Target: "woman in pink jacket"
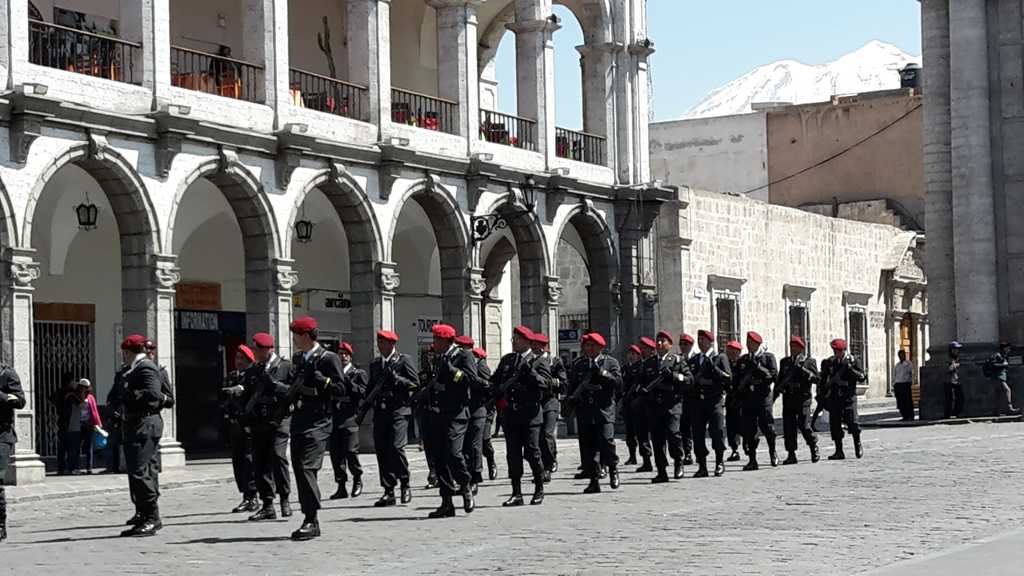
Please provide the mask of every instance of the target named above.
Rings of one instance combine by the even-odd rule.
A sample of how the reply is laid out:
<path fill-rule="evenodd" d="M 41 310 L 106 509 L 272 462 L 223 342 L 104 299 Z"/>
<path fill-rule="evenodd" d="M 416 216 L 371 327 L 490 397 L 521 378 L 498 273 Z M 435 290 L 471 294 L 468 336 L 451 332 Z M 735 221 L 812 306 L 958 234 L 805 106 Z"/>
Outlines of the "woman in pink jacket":
<path fill-rule="evenodd" d="M 85 474 L 91 474 L 94 462 L 94 437 L 97 428 L 102 427 L 102 423 L 97 406 L 96 400 L 91 388 L 91 382 L 84 378 L 79 381 L 77 389 L 79 400 L 79 411 L 72 414 L 72 418 L 77 416 L 80 420 L 80 442 L 75 447 L 80 455 L 83 450 L 86 456 L 85 465 Z"/>

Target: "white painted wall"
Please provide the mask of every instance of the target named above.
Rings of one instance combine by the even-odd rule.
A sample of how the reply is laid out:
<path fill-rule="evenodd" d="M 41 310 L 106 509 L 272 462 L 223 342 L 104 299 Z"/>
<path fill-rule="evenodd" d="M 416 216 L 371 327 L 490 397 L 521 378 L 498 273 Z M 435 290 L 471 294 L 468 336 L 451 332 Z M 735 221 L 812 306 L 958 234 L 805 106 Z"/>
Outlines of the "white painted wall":
<path fill-rule="evenodd" d="M 339 80 L 348 78 L 348 67 L 345 9 L 345 1 L 337 0 L 326 1 L 320 0 L 289 0 L 289 66 L 330 77 L 326 55 L 318 48 L 317 33 L 323 34 L 323 18 L 327 16 L 330 32 L 332 51 Z"/>
<path fill-rule="evenodd" d="M 233 58 L 242 59 L 242 9 L 240 0 L 171 0 L 170 5 L 170 38 L 173 45 L 216 54 L 219 44 L 231 47 Z M 225 18 L 222 27 L 217 14 L 223 14 Z"/>
<path fill-rule="evenodd" d="M 391 4 L 390 19 L 392 82 L 394 87 L 432 95 L 438 94 L 436 11 L 421 0 L 393 0 Z"/>

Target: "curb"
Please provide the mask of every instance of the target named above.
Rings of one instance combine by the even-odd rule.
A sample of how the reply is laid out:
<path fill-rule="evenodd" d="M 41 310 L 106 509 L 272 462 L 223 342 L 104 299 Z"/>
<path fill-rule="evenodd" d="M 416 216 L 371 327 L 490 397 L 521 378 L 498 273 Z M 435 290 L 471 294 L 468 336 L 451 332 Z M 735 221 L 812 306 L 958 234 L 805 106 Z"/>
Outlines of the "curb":
<path fill-rule="evenodd" d="M 1024 416 L 1019 415 L 1017 416 L 986 416 L 929 420 L 923 420 L 903 421 L 896 418 L 888 418 L 862 422 L 861 426 L 865 428 L 911 428 L 944 425 L 963 425 L 975 423 L 1011 423 L 1024 421 Z"/>
<path fill-rule="evenodd" d="M 13 495 L 8 491 L 7 499 L 8 503 L 19 504 L 37 502 L 45 500 L 60 500 L 84 497 L 99 496 L 111 494 L 120 494 L 127 491 L 127 487 L 123 485 L 100 488 L 88 488 L 80 490 L 70 490 L 33 494 Z M 186 479 L 161 482 L 160 491 L 211 485 L 226 484 L 234 482 L 233 476 L 219 476 L 200 479 Z M 18 487 L 13 487 L 16 491 Z"/>

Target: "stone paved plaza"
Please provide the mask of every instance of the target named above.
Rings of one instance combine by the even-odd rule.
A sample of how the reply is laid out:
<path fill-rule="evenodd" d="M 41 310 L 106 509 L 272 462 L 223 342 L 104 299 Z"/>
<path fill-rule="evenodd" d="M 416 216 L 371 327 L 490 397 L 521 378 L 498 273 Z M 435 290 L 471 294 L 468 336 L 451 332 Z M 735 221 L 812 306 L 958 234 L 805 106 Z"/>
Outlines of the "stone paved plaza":
<path fill-rule="evenodd" d="M 723 479 L 685 480 L 655 487 L 648 483 L 649 474 L 624 473 L 622 489 L 591 496 L 580 495 L 584 482 L 570 479 L 578 460 L 573 439 L 561 442 L 562 465 L 543 506 L 507 510 L 499 506 L 508 493 L 507 481 L 482 486 L 476 513 L 438 522 L 423 519 L 439 499 L 418 488 L 410 505 L 379 510 L 370 506 L 378 491 L 373 465 L 368 469 L 368 492 L 356 500 L 329 502 L 321 515 L 322 539 L 296 544 L 286 538 L 298 524 L 297 518 L 255 525 L 227 512 L 238 501 L 232 485 L 222 484 L 166 490 L 161 501 L 165 528 L 156 538 L 127 540 L 116 538 L 130 512 L 127 494 L 17 503 L 12 509 L 11 538 L 3 547 L 5 568 L 16 574 L 99 573 L 134 574 L 447 574 L 479 573 L 524 574 L 851 574 L 874 571 L 880 574 L 962 574 L 1017 574 L 1024 557 L 1021 534 L 1024 424 L 978 424 L 866 430 L 866 459 L 809 464 L 745 473 L 732 463 Z M 425 475 L 422 453 L 411 450 L 417 488 L 423 487 Z M 325 491 L 334 488 L 328 476 L 320 480 Z"/>

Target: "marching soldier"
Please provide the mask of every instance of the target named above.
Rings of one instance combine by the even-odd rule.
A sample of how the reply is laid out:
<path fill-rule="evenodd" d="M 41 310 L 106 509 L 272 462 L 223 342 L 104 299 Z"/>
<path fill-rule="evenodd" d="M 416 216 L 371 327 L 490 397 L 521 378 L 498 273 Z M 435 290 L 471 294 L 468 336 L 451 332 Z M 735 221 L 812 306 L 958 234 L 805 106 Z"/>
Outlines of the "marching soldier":
<path fill-rule="evenodd" d="M 742 414 L 743 402 L 743 390 L 738 386 L 741 376 L 738 372 L 743 368 L 737 365 L 738 353 L 736 358 L 731 358 L 730 365 L 733 377 L 726 387 L 725 413 L 726 433 L 726 440 L 731 451 L 727 460 L 730 462 L 739 461 L 741 458 L 738 451 L 741 443 L 745 452 L 747 452 L 747 447 L 743 437 L 743 418 Z M 727 356 L 731 356 L 727 342 L 726 351 Z M 742 353 L 742 346 L 740 346 L 739 352 Z"/>
<path fill-rule="evenodd" d="M 657 343 L 652 339 L 646 336 L 640 338 L 641 359 L 637 368 L 637 381 L 630 408 L 632 413 L 632 417 L 636 422 L 636 431 L 639 451 L 642 459 L 642 465 L 635 470 L 636 473 L 652 472 L 654 468 L 652 464 L 653 449 L 652 444 L 651 423 L 649 419 L 650 405 L 650 400 L 644 386 L 644 370 L 647 363 L 656 357 Z"/>
<path fill-rule="evenodd" d="M 774 391 L 773 400 L 781 395 L 783 399 L 783 422 L 785 447 L 788 453 L 783 465 L 797 464 L 797 431 L 801 433 L 811 452 L 811 461 L 815 463 L 819 461 L 819 454 L 816 434 L 810 426 L 812 388 L 818 381 L 819 374 L 816 360 L 805 353 L 806 346 L 802 338 L 794 335 L 790 341 L 790 355 L 782 359 L 779 370 L 779 379 Z"/>
<path fill-rule="evenodd" d="M 547 336 L 541 333 L 534 333 L 531 343 L 533 353 L 535 357 L 543 359 L 549 363 L 551 377 L 548 387 L 542 392 L 542 432 L 540 444 L 542 464 L 544 468 L 544 482 L 550 482 L 551 474 L 558 471 L 557 454 L 557 440 L 558 420 L 561 409 L 559 395 L 564 392 L 566 377 L 566 370 L 560 358 L 551 356 L 549 349 L 549 340 Z"/>
<path fill-rule="evenodd" d="M 426 394 L 413 394 L 413 413 L 419 433 L 419 449 L 424 453 L 428 469 L 428 477 L 425 489 L 437 488 L 437 478 L 434 467 L 434 460 L 431 455 L 428 437 L 430 418 L 430 412 Z M 419 370 L 417 374 L 418 382 L 423 386 L 435 379 L 436 355 L 431 346 L 430 344 L 424 349 L 420 351 L 419 360 Z"/>
<path fill-rule="evenodd" d="M 626 461 L 625 465 L 633 465 L 637 464 L 636 456 L 638 447 L 645 462 L 650 462 L 650 445 L 645 446 L 639 442 L 638 427 L 643 421 L 643 417 L 636 417 L 631 406 L 636 399 L 637 389 L 641 383 L 642 367 L 640 347 L 634 344 L 627 349 L 625 366 L 623 368 L 623 387 L 621 395 L 620 413 L 623 418 L 626 428 L 626 441 L 629 457 Z"/>
<path fill-rule="evenodd" d="M 255 381 L 254 391 L 246 409 L 248 425 L 252 434 L 254 478 L 262 505 L 261 509 L 249 517 L 250 521 L 274 520 L 277 516 L 273 505 L 275 493 L 279 496 L 282 517 L 290 517 L 292 513 L 289 501 L 291 488 L 290 467 L 287 451 L 290 438 L 291 417 L 288 408 L 288 381 L 293 364 L 275 353 L 276 342 L 270 334 L 261 332 L 253 336 L 253 350 L 257 363 L 250 374 Z"/>
<path fill-rule="evenodd" d="M 349 342 L 341 342 L 338 349 L 338 355 L 342 365 L 342 377 L 332 385 L 333 429 L 330 442 L 330 454 L 335 480 L 338 486 L 336 492 L 330 496 L 331 500 L 348 498 L 346 466 L 352 477 L 351 497 L 358 497 L 363 491 L 362 477 L 363 472 L 359 459 L 359 425 L 356 420 L 359 403 L 367 390 L 367 373 L 356 367 L 352 360 L 353 348 Z"/>
<path fill-rule="evenodd" d="M 532 331 L 522 325 L 513 330 L 512 352 L 503 356 L 492 378 L 496 397 L 506 403 L 503 413 L 508 465 L 512 491 L 510 498 L 504 502 L 503 506 L 520 506 L 524 504 L 521 485 L 524 459 L 529 463 L 533 477 L 534 493 L 530 503 L 534 505 L 542 504 L 544 499 L 544 474 L 540 445 L 543 420 L 541 401 L 543 393 L 550 381 L 550 367 L 546 360 L 536 357 L 531 349 Z"/>
<path fill-rule="evenodd" d="M 477 458 L 475 470 L 472 474 L 474 483 L 479 484 L 482 480 L 482 460 L 486 458 L 488 470 L 488 480 L 494 480 L 497 476 L 497 471 L 494 448 L 491 438 L 496 412 L 493 397 L 493 392 L 489 389 L 492 376 L 492 372 L 486 360 L 488 355 L 486 351 L 476 346 L 472 352 L 477 361 L 477 372 L 478 378 L 487 380 L 489 393 L 485 403 L 486 412 L 481 441 L 481 454 L 483 458 Z"/>
<path fill-rule="evenodd" d="M 648 414 L 654 457 L 658 475 L 651 479 L 652 483 L 668 483 L 666 447 L 674 462 L 674 479 L 680 479 L 683 475 L 683 452 L 681 446 L 680 424 L 682 408 L 682 397 L 691 380 L 690 369 L 683 359 L 671 352 L 673 345 L 672 337 L 667 331 L 659 331 L 656 337 L 657 353 L 645 360 L 642 379 L 642 389 L 647 397 Z"/>
<path fill-rule="evenodd" d="M 233 473 L 237 488 L 242 497 L 240 504 L 233 509 L 231 513 L 252 512 L 258 510 L 257 493 L 253 471 L 253 459 L 251 437 L 244 423 L 244 410 L 252 395 L 254 380 L 248 377 L 248 372 L 255 362 L 254 352 L 245 344 L 238 346 L 235 355 L 235 370 L 229 374 L 225 383 L 221 390 L 221 407 L 228 426 Z"/>
<path fill-rule="evenodd" d="M 759 443 L 759 432 L 764 435 L 769 449 L 770 462 L 773 467 L 778 465 L 774 420 L 772 412 L 773 386 L 778 375 L 778 366 L 775 356 L 763 348 L 763 338 L 756 332 L 751 331 L 746 334 L 747 353 L 738 362 L 742 366 L 735 378 L 738 382 L 739 396 L 742 400 L 743 435 L 749 461 L 743 468 L 748 471 L 759 469 L 756 453 Z"/>
<path fill-rule="evenodd" d="M 700 351 L 689 360 L 693 379 L 693 383 L 686 403 L 690 409 L 695 453 L 697 457 L 698 470 L 692 477 L 699 478 L 708 476 L 707 463 L 708 450 L 705 440 L 706 435 L 710 435 L 716 459 L 714 476 L 722 476 L 724 472 L 724 398 L 726 387 L 730 385 L 732 374 L 729 359 L 725 353 L 717 353 L 711 348 L 715 337 L 710 331 L 702 330 L 698 332 L 698 347 Z"/>
<path fill-rule="evenodd" d="M 469 417 L 462 449 L 463 456 L 470 475 L 470 483 L 473 494 L 477 494 L 478 484 L 482 482 L 482 460 L 484 431 L 487 415 L 487 404 L 491 397 L 490 383 L 489 379 L 490 373 L 489 368 L 485 374 L 480 373 L 481 363 L 486 367 L 486 363 L 474 355 L 473 360 L 475 370 L 469 386 Z M 455 339 L 455 344 L 465 351 L 472 354 L 475 346 L 473 339 L 467 336 L 460 336 Z"/>
<path fill-rule="evenodd" d="M 307 540 L 321 536 L 317 513 L 321 507 L 321 497 L 317 479 L 331 433 L 332 419 L 331 394 L 332 384 L 341 380 L 343 367 L 337 355 L 323 348 L 318 341 L 318 325 L 314 318 L 306 316 L 295 320 L 289 325 L 297 351 L 292 360 L 293 367 L 288 398 L 292 410 L 291 425 L 291 456 L 300 504 L 304 517 L 302 524 L 290 537 L 294 540 Z"/>
<path fill-rule="evenodd" d="M 844 423 L 853 437 L 856 457 L 861 458 L 863 454 L 857 411 L 857 399 L 856 386 L 867 378 L 858 360 L 847 353 L 847 342 L 842 339 L 834 339 L 831 343 L 833 356 L 822 361 L 819 391 L 819 404 L 824 405 L 829 410 L 831 435 L 835 444 L 835 452 L 828 460 L 845 460 L 843 445 L 844 432 L 843 427 Z"/>
<path fill-rule="evenodd" d="M 567 401 L 574 404 L 578 419 L 582 426 L 579 432 L 583 449 L 582 459 L 585 467 L 584 472 L 589 476 L 590 482 L 583 492 L 587 494 L 602 492 L 599 481 L 601 466 L 607 466 L 610 488 L 615 489 L 619 488 L 618 459 L 615 451 L 614 436 L 615 414 L 615 393 L 622 385 L 622 377 L 619 362 L 603 353 L 607 345 L 603 336 L 597 333 L 588 333 L 583 336 L 581 342 L 581 355 L 573 364 L 570 372 Z"/>
<path fill-rule="evenodd" d="M 129 369 L 126 373 L 124 405 L 125 414 L 124 419 L 125 449 L 130 491 L 136 510 L 132 527 L 122 532 L 120 536 L 135 537 L 154 536 L 162 526 L 158 508 L 159 492 L 159 459 L 158 448 L 163 429 L 163 422 L 160 412 L 166 400 L 166 395 L 162 392 L 160 372 L 157 366 L 146 354 L 146 337 L 136 334 L 128 337 L 122 344 L 122 349 L 130 352 L 133 356 Z"/>
<path fill-rule="evenodd" d="M 428 455 L 434 462 L 434 469 L 438 479 L 442 501 L 440 506 L 428 515 L 429 518 L 455 517 L 453 497 L 457 492 L 462 495 L 464 512 L 470 513 L 476 508 L 470 484 L 470 475 L 462 452 L 469 415 L 470 386 L 476 378 L 476 362 L 471 353 L 454 344 L 456 333 L 454 327 L 444 324 L 436 324 L 432 328 L 434 350 L 436 354 L 435 377 L 424 389 L 430 411 L 427 442 L 430 447 Z"/>
<path fill-rule="evenodd" d="M 408 439 L 408 424 L 412 402 L 411 397 L 419 384 L 417 373 L 408 356 L 397 351 L 398 335 L 391 331 L 382 330 L 377 333 L 377 346 L 380 355 L 371 362 L 369 370 L 370 390 L 361 406 L 358 418 L 359 422 L 371 408 L 374 412 L 373 421 L 373 434 L 381 486 L 385 492 L 373 505 L 380 508 L 397 504 L 393 489 L 400 485 L 400 501 L 404 504 L 411 502 L 409 464 L 404 452 Z"/>
<path fill-rule="evenodd" d="M 26 404 L 26 398 L 22 389 L 19 376 L 14 369 L 4 364 L 0 364 L 0 542 L 7 540 L 7 509 L 5 493 L 5 481 L 7 469 L 17 441 L 14 418 L 15 410 L 24 408 Z"/>
<path fill-rule="evenodd" d="M 685 394 L 680 424 L 680 432 L 684 454 L 683 465 L 693 465 L 693 460 L 692 456 L 693 450 L 692 428 L 689 418 L 689 410 L 685 403 Z M 692 355 L 692 350 L 695 343 L 694 339 L 690 334 L 682 333 L 679 340 L 680 355 L 683 361 L 689 366 L 689 360 Z"/>

